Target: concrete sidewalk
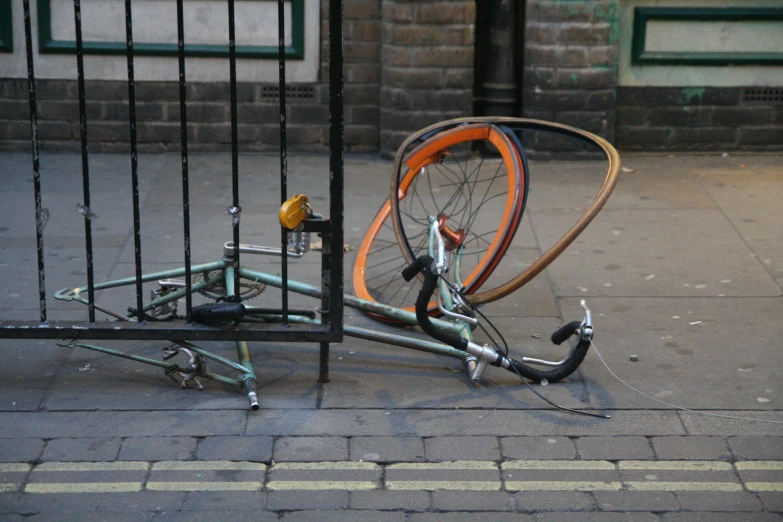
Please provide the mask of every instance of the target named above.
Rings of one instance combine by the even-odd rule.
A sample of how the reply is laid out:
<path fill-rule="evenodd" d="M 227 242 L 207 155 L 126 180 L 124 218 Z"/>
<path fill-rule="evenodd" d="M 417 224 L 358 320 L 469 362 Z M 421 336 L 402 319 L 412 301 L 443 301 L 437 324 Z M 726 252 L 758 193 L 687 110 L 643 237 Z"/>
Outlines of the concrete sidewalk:
<path fill-rule="evenodd" d="M 582 235 L 548 270 L 514 295 L 484 307 L 517 354 L 560 355 L 547 338 L 563 322 L 581 318 L 579 301 L 586 298 L 593 311 L 597 346 L 614 373 L 658 400 L 721 415 L 778 421 L 774 423 L 709 416 L 678 410 L 635 393 L 610 374 L 593 350 L 569 381 L 536 389 L 561 406 L 606 412 L 611 421 L 554 411 L 508 372 L 490 368 L 482 386 L 472 386 L 458 361 L 349 338 L 332 348 L 330 384 L 317 385 L 318 346 L 307 344 L 252 344 L 262 410 L 249 413 L 244 394 L 210 381 L 203 392 L 181 390 L 158 370 L 84 350 L 60 348 L 50 341 L 0 341 L 4 358 L 0 391 L 0 520 L 72 520 L 411 520 L 783 520 L 783 404 L 780 375 L 783 363 L 783 156 L 626 155 L 623 174 L 606 207 Z M 528 208 L 510 252 L 494 278 L 519 272 L 559 238 L 591 202 L 605 172 L 599 162 L 532 162 Z M 0 155 L 0 279 L 3 283 L 0 319 L 36 320 L 38 312 L 30 154 L 4 153 Z M 47 153 L 40 158 L 45 207 L 51 209 L 45 237 L 50 319 L 86 320 L 86 310 L 50 298 L 58 288 L 84 284 L 84 261 L 80 155 Z M 97 281 L 133 276 L 129 157 L 91 154 Z M 182 260 L 180 162 L 179 155 L 140 156 L 144 271 L 178 267 Z M 190 159 L 194 263 L 218 260 L 223 242 L 230 239 L 230 156 L 193 154 Z M 240 159 L 243 242 L 270 245 L 277 243 L 278 156 L 244 154 Z M 385 195 L 390 164 L 370 157 L 346 157 L 346 242 L 356 247 Z M 319 155 L 292 155 L 288 191 L 309 193 L 317 211 L 327 210 L 328 157 Z M 106 342 L 97 344 L 160 359 L 161 342 Z M 316 284 L 319 279 L 317 255 L 292 263 L 292 277 Z M 102 293 L 98 302 L 121 311 L 133 304 L 133 296 Z M 378 326 L 347 308 L 346 324 Z M 274 306 L 279 294 L 267 289 L 253 304 Z M 205 343 L 219 353 L 234 358 L 231 344 Z M 346 289 L 355 252 L 346 253 Z M 314 306 L 310 299 L 295 297 L 290 306 Z M 276 265 L 264 260 L 256 265 L 274 270 Z"/>

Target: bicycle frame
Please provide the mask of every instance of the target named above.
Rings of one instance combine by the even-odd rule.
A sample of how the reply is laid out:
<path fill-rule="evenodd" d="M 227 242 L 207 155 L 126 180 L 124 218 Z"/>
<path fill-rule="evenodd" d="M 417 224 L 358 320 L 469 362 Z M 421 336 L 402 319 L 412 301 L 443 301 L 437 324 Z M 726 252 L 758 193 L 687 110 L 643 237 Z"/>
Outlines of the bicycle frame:
<path fill-rule="evenodd" d="M 238 362 L 232 361 L 185 340 L 171 340 L 172 345 L 162 361 L 78 341 L 58 342 L 59 346 L 83 348 L 162 368 L 167 375 L 179 383 L 183 388 L 191 386 L 203 388 L 197 378 L 205 378 L 246 389 L 252 410 L 258 409 L 256 386 L 257 380 L 248 341 L 236 340 Z M 216 286 L 224 287 L 228 298 L 234 295 L 234 278 L 239 278 L 277 288 L 283 288 L 284 282 L 280 276 L 242 266 L 236 273 L 232 258 L 225 256 L 219 261 L 191 266 L 190 275 L 202 275 L 205 279 L 192 284 L 191 291 L 195 292 Z M 348 336 L 461 359 L 466 362 L 469 370 L 475 369 L 475 363 L 467 353 L 438 342 L 366 328 L 344 325 L 344 333 Z M 419 324 L 414 313 L 345 294 L 344 305 L 358 310 L 380 315 L 411 325 Z M 432 319 L 439 327 L 472 341 L 471 325 L 453 312 L 452 294 L 447 284 L 441 281 L 440 297 L 447 312 L 453 315 L 451 320 Z M 285 319 L 281 314 L 247 306 L 255 322 L 282 323 L 321 325 L 320 319 L 290 312 Z M 142 309 L 143 314 L 186 297 L 187 288 L 179 288 L 146 303 Z M 318 299 L 322 298 L 322 289 L 299 281 L 287 279 L 288 291 Z M 186 269 L 181 268 L 142 275 L 142 282 L 149 282 L 186 276 Z M 63 289 L 55 293 L 55 299 L 88 303 L 81 295 L 83 288 Z M 95 284 L 95 291 L 136 285 L 136 277 Z M 239 373 L 236 377 L 207 371 L 204 358 Z M 96 305 L 96 309 L 110 316 L 113 321 L 133 321 L 132 316 L 123 315 Z M 440 244 L 439 258 L 443 258 L 442 239 L 436 225 L 430 228 L 431 245 Z M 189 358 L 189 365 L 183 365 L 165 362 L 182 350 Z M 280 255 L 280 251 L 263 247 L 244 247 L 260 254 Z M 302 252 L 289 252 L 289 257 L 301 257 Z M 224 255 L 233 252 L 232 248 L 225 244 Z M 458 263 L 455 272 L 455 280 L 459 282 Z"/>

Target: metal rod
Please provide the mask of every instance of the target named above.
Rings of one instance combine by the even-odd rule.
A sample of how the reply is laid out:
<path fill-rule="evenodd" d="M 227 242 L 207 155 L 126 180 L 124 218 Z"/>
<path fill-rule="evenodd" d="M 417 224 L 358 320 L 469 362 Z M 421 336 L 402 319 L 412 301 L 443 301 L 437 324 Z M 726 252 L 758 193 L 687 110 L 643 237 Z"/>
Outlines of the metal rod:
<path fill-rule="evenodd" d="M 47 319 L 44 260 L 43 230 L 48 218 L 44 213 L 42 206 L 39 164 L 39 151 L 38 130 L 36 97 L 31 25 L 29 0 L 23 0 L 26 52 L 28 71 L 28 81 L 30 112 L 34 191 L 36 223 L 36 236 L 38 271 L 39 299 L 40 322 L 45 323 Z"/>
<path fill-rule="evenodd" d="M 233 260 L 234 270 L 238 272 L 240 265 L 240 208 L 239 201 L 238 155 L 238 131 L 237 98 L 236 57 L 235 12 L 234 0 L 228 0 L 229 57 L 230 79 L 231 130 L 232 148 L 232 208 L 230 213 L 232 217 L 234 251 Z M 234 295 L 239 295 L 240 289 L 240 281 L 237 277 L 234 282 Z"/>
<path fill-rule="evenodd" d="M 191 265 L 191 241 L 190 226 L 189 193 L 188 153 L 187 122 L 186 84 L 185 65 L 185 48 L 183 0 L 177 0 L 178 57 L 179 67 L 180 122 L 182 175 L 183 205 L 183 225 L 184 247 L 186 294 L 186 322 L 192 323 Z"/>
<path fill-rule="evenodd" d="M 281 166 L 280 183 L 281 206 L 287 199 L 287 155 L 286 132 L 285 59 L 285 27 L 284 0 L 278 0 L 278 50 L 279 72 L 279 97 L 280 119 L 280 158 Z M 288 324 L 288 261 L 287 256 L 281 256 L 282 288 L 282 300 L 283 324 Z M 281 226 L 281 248 L 283 252 L 287 251 L 288 234 L 286 229 Z"/>
<path fill-rule="evenodd" d="M 142 264 L 142 258 L 140 228 L 140 210 L 138 178 L 137 136 L 134 61 L 133 51 L 132 18 L 131 0 L 125 0 L 126 34 L 127 63 L 128 71 L 129 108 L 131 171 L 134 238 L 135 267 L 136 281 L 136 309 L 140 311 L 143 307 Z M 143 323 L 143 316 L 139 315 L 138 321 Z"/>
<path fill-rule="evenodd" d="M 319 377 L 318 382 L 322 384 L 328 383 L 330 381 L 329 376 L 329 362 L 330 342 L 320 342 L 319 359 Z"/>
<path fill-rule="evenodd" d="M 343 43 L 343 0 L 332 0 L 329 4 L 329 64 L 330 84 L 329 88 L 330 128 L 330 208 L 331 276 L 329 287 L 330 299 L 330 330 L 340 341 L 342 337 L 344 306 L 343 274 L 344 214 L 344 165 L 343 152 L 344 112 Z"/>
<path fill-rule="evenodd" d="M 85 225 L 86 263 L 88 286 L 88 306 L 89 322 L 95 322 L 95 300 L 91 220 L 89 166 L 87 142 L 87 126 L 84 71 L 80 0 L 74 0 L 74 9 L 78 86 L 80 121 L 81 154 L 82 158 L 83 188 L 84 207 L 79 209 L 83 212 Z"/>

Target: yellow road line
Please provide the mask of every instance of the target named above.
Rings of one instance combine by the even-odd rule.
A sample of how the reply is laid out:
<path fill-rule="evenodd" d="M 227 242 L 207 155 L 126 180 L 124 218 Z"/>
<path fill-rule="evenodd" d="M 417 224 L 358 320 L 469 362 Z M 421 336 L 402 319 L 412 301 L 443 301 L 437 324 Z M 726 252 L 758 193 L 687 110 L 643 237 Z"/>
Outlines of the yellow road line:
<path fill-rule="evenodd" d="M 498 468 L 496 463 L 489 461 L 452 461 L 448 462 L 418 463 L 400 463 L 388 465 L 386 469 L 397 470 L 497 470 Z"/>
<path fill-rule="evenodd" d="M 367 462 L 283 462 L 275 463 L 270 469 L 270 471 L 283 470 L 376 470 L 380 468 L 378 464 Z"/>
<path fill-rule="evenodd" d="M 502 463 L 501 468 L 505 470 L 510 469 L 545 470 L 614 470 L 615 466 L 612 462 L 598 460 L 592 461 L 570 461 L 566 460 L 562 461 L 538 460 L 521 460 L 517 461 L 511 461 Z"/>
<path fill-rule="evenodd" d="M 620 482 L 577 481 L 505 481 L 505 489 L 508 491 L 612 491 L 621 490 L 624 485 Z"/>
<path fill-rule="evenodd" d="M 731 464 L 727 462 L 699 461 L 619 461 L 619 469 L 624 470 L 663 470 L 686 471 L 728 471 L 732 470 Z"/>
<path fill-rule="evenodd" d="M 265 471 L 267 467 L 264 463 L 224 461 L 161 461 L 153 464 L 152 471 Z"/>
<path fill-rule="evenodd" d="M 16 492 L 18 488 L 19 484 L 11 483 L 4 483 L 0 484 L 0 493 L 3 493 Z"/>
<path fill-rule="evenodd" d="M 272 490 L 372 490 L 379 489 L 379 486 L 373 482 L 367 481 L 270 481 L 267 485 L 267 489 Z"/>
<path fill-rule="evenodd" d="M 629 490 L 638 491 L 721 491 L 726 492 L 743 491 L 742 485 L 738 483 L 728 482 L 691 482 L 679 481 L 675 482 L 669 481 L 653 481 L 647 482 L 631 481 L 625 483 Z"/>
<path fill-rule="evenodd" d="M 0 472 L 26 472 L 28 471 L 33 467 L 29 464 L 23 463 L 0 463 Z"/>
<path fill-rule="evenodd" d="M 424 490 L 429 491 L 440 490 L 463 491 L 496 491 L 501 489 L 501 483 L 493 481 L 386 481 L 386 490 L 409 490 L 417 491 Z"/>
<path fill-rule="evenodd" d="M 736 462 L 735 465 L 736 469 L 741 471 L 748 470 L 783 470 L 783 461 L 747 461 L 743 462 Z"/>
<path fill-rule="evenodd" d="M 25 493 L 106 493 L 129 492 L 138 492 L 142 490 L 142 482 L 85 482 L 83 483 L 29 483 L 25 488 Z"/>
<path fill-rule="evenodd" d="M 77 472 L 88 471 L 146 471 L 149 466 L 149 462 L 133 461 L 119 461 L 115 462 L 46 462 L 36 466 L 32 472 L 55 471 Z"/>
<path fill-rule="evenodd" d="M 262 489 L 263 485 L 260 481 L 227 482 L 213 482 L 209 481 L 199 482 L 158 482 L 148 482 L 146 486 L 146 490 L 157 491 L 257 491 Z"/>
<path fill-rule="evenodd" d="M 783 482 L 746 482 L 745 484 L 747 489 L 750 491 L 773 492 L 783 492 Z"/>

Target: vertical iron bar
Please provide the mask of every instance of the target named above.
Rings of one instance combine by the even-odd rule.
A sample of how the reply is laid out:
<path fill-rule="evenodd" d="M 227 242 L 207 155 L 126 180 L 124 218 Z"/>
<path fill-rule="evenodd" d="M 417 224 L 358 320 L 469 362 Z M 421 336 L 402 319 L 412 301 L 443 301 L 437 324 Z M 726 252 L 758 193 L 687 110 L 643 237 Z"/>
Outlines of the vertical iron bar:
<path fill-rule="evenodd" d="M 234 280 L 234 294 L 237 298 L 240 293 L 240 280 L 239 273 L 240 253 L 239 249 L 240 243 L 240 213 L 238 180 L 238 138 L 237 93 L 235 31 L 235 19 L 234 0 L 228 0 L 229 47 L 230 75 L 231 130 L 232 142 L 232 205 L 233 209 L 232 218 L 234 251 L 233 258 L 234 270 L 237 276 Z"/>
<path fill-rule="evenodd" d="M 192 322 L 191 258 L 191 245 L 189 199 L 188 145 L 187 130 L 187 118 L 185 62 L 183 0 L 177 0 L 178 51 L 179 74 L 180 115 L 182 176 L 183 198 L 184 255 L 185 260 L 186 306 L 186 319 L 188 323 Z"/>
<path fill-rule="evenodd" d="M 37 248 L 40 319 L 40 323 L 45 323 L 47 319 L 45 281 L 43 233 L 46 218 L 43 214 L 41 195 L 41 190 L 39 164 L 39 153 L 37 109 L 35 90 L 35 82 L 29 0 L 23 0 L 26 50 L 28 71 L 28 81 L 31 129 L 31 137 L 34 183 L 34 189 L 36 224 L 36 242 Z"/>
<path fill-rule="evenodd" d="M 133 48 L 131 0 L 125 0 L 126 34 L 126 44 L 128 75 L 129 108 L 131 171 L 134 238 L 136 287 L 136 308 L 139 312 L 138 321 L 143 322 L 143 306 L 142 265 L 140 227 L 140 218 L 138 178 L 137 137 L 134 63 Z"/>
<path fill-rule="evenodd" d="M 87 142 L 87 128 L 86 109 L 82 33 L 80 0 L 74 0 L 75 29 L 79 101 L 81 149 L 83 177 L 84 209 L 86 256 L 88 287 L 88 302 L 89 322 L 95 322 L 95 302 L 91 221 L 89 168 Z"/>
<path fill-rule="evenodd" d="M 287 156 L 286 133 L 285 56 L 285 29 L 284 0 L 278 0 L 278 26 L 279 80 L 280 131 L 281 190 L 281 205 L 287 200 Z M 281 262 L 282 290 L 282 324 L 286 325 L 288 321 L 288 261 L 287 257 L 288 243 L 288 232 L 281 226 L 281 247 L 282 251 Z"/>
<path fill-rule="evenodd" d="M 343 0 L 330 0 L 329 5 L 329 52 L 330 140 L 330 191 L 331 265 L 329 290 L 330 298 L 329 321 L 330 331 L 337 339 L 342 340 L 343 316 L 344 312 L 343 293 L 344 198 L 343 141 L 344 121 L 343 91 L 344 87 L 343 68 Z"/>

